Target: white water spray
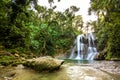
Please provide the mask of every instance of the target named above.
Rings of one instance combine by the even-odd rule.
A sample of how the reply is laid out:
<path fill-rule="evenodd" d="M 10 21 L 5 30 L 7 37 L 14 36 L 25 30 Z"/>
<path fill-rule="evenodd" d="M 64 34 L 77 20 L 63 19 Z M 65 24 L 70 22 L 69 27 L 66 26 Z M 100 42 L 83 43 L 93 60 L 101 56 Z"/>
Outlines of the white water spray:
<path fill-rule="evenodd" d="M 69 58 L 71 59 L 84 60 L 93 60 L 97 53 L 98 53 L 96 48 L 95 45 L 94 40 L 95 42 L 95 37 L 93 33 L 87 33 L 86 35 L 82 34 L 77 36 L 77 37 L 74 44 L 75 44 L 71 52 L 71 54 Z M 78 53 L 75 53 L 76 52 Z"/>

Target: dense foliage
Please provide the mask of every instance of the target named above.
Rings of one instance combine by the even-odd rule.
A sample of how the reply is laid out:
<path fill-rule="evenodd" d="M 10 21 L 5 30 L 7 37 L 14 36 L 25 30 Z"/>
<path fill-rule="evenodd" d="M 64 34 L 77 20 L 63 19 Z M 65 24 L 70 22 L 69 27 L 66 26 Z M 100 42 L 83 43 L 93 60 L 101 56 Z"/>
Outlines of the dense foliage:
<path fill-rule="evenodd" d="M 79 15 L 77 20 L 77 16 L 75 16 L 75 12 L 76 12 L 80 9 L 76 8 L 78 7 L 72 6 L 64 11 L 65 12 L 56 12 L 53 10 L 57 7 L 52 5 L 53 1 L 54 0 L 48 0 L 48 3 L 49 1 L 51 7 L 49 9 L 43 6 L 41 6 L 37 4 L 37 0 L 1 0 L 0 5 L 0 45 L 1 45 L 8 49 L 14 49 L 20 51 L 29 51 L 37 53 L 39 53 L 42 55 L 53 55 L 56 51 L 65 49 L 63 50 L 69 49 L 72 44 L 73 41 L 77 34 L 82 33 L 78 31 L 78 27 L 83 25 L 82 17 Z M 74 22 L 74 27 L 73 25 Z M 59 1 L 61 0 L 57 0 Z"/>
<path fill-rule="evenodd" d="M 120 58 L 120 0 L 91 0 L 91 8 L 89 8 L 89 13 L 93 12 L 97 14 L 98 18 L 98 19 L 95 25 L 95 31 L 98 37 L 98 47 L 99 51 L 102 51 L 102 49 L 104 53 L 104 57 L 106 54 L 106 59 L 115 58 L 115 57 Z"/>

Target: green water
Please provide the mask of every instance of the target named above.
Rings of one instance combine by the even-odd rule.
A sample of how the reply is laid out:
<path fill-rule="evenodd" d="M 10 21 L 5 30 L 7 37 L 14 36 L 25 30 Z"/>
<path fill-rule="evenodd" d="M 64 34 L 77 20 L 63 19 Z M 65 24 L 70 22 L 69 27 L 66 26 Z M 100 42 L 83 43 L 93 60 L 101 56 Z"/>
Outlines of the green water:
<path fill-rule="evenodd" d="M 28 70 L 23 69 L 25 70 L 20 70 L 22 71 L 17 74 L 20 74 L 13 79 L 14 80 L 70 80 L 67 76 L 64 70 L 61 70 L 53 72 L 42 72 L 38 73 L 32 70 L 26 69 Z"/>
<path fill-rule="evenodd" d="M 81 64 L 79 65 L 84 64 L 89 64 L 94 62 L 94 60 L 81 60 L 69 59 L 64 59 L 65 61 L 65 63 L 77 64 Z"/>
<path fill-rule="evenodd" d="M 28 68 L 24 68 L 23 67 L 21 68 L 21 67 L 0 67 L 0 80 L 86 80 L 86 79 L 82 79 L 82 77 L 85 77 L 85 75 L 87 76 L 87 78 L 90 78 L 90 75 L 94 77 L 100 77 L 101 78 L 98 74 L 102 74 L 102 73 L 105 73 L 107 76 L 104 76 L 105 78 L 102 79 L 94 79 L 94 80 L 120 80 L 120 74 L 119 75 L 110 74 L 105 72 L 102 72 L 96 69 L 94 70 L 94 69 L 92 70 L 92 68 L 89 69 L 89 65 L 85 66 L 83 65 L 90 64 L 96 62 L 96 61 L 87 61 L 87 60 L 70 60 L 70 59 L 64 59 L 65 60 L 65 63 L 61 66 L 60 70 L 57 71 L 54 71 L 54 72 L 38 72 L 31 69 L 28 69 Z M 9 76 L 11 73 L 15 73 L 15 75 L 11 77 L 11 76 Z M 87 74 L 83 75 L 83 74 L 81 74 L 81 72 L 85 72 Z M 84 70 L 82 71 L 82 67 Z M 6 79 L 6 78 L 10 78 L 10 79 Z M 70 78 L 73 77 L 74 79 Z M 82 64 L 83 66 L 81 66 Z M 95 75 L 94 73 L 96 73 Z M 79 77 L 81 77 L 80 79 Z M 87 80 L 89 80 L 89 79 L 87 79 Z M 92 80 L 91 78 L 90 80 Z M 99 73 L 97 74 L 97 73 Z M 77 78 L 78 77 L 78 79 Z M 98 62 L 99 62 L 99 61 Z M 78 70 L 77 70 L 78 69 Z M 81 74 L 81 75 L 80 74 Z M 78 76 L 77 75 L 78 75 Z M 80 75 L 80 76 L 79 75 Z M 108 77 L 107 77 L 108 76 Z"/>
<path fill-rule="evenodd" d="M 10 80 L 8 79 L 13 80 L 70 80 L 70 79 L 67 75 L 65 69 L 65 68 L 60 69 L 60 70 L 52 72 L 38 72 L 31 69 L 26 68 L 22 68 L 10 67 L 3 67 L 5 68 L 0 68 L 0 80 Z M 15 74 L 12 78 L 11 75 L 10 77 L 11 73 L 15 73 Z"/>

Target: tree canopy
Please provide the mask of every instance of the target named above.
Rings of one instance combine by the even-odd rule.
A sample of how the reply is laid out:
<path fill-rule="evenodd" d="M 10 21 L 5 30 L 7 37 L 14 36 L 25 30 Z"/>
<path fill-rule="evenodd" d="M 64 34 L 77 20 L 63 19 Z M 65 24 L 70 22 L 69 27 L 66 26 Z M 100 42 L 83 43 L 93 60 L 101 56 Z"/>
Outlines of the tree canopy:
<path fill-rule="evenodd" d="M 98 19 L 95 25 L 94 26 L 96 34 L 98 38 L 98 47 L 99 51 L 101 51 L 105 49 L 106 49 L 107 53 L 108 54 L 104 54 L 106 55 L 106 59 L 108 59 L 116 57 L 120 57 L 119 54 L 120 56 L 120 37 L 119 39 L 120 35 L 120 13 L 119 15 L 120 11 L 120 0 L 91 0 L 91 7 L 89 9 L 89 15 L 92 12 L 96 13 L 96 14 L 98 17 Z"/>
<path fill-rule="evenodd" d="M 59 50 L 65 50 L 69 49 L 73 42 L 76 36 L 82 32 L 83 23 L 82 16 L 80 15 L 75 16 L 75 13 L 80 9 L 75 6 L 72 6 L 62 12 L 56 11 L 55 10 L 56 6 L 52 5 L 54 4 L 54 0 L 48 0 L 49 4 L 50 4 L 50 8 L 48 8 L 44 6 L 38 5 L 38 0 L 1 0 L 0 5 L 0 45 L 4 46 L 7 49 L 13 49 L 21 51 L 30 51 L 36 53 L 40 55 L 54 55 L 54 54 L 59 52 Z M 120 28 L 119 30 L 120 24 L 120 0 L 91 0 L 90 5 L 91 3 L 91 7 L 89 9 L 89 14 L 94 13 L 96 14 L 98 18 L 97 21 L 92 21 L 87 23 L 87 24 L 89 28 L 89 24 L 95 26 L 93 27 L 97 36 L 97 40 L 98 44 L 97 46 L 99 51 L 101 52 L 106 49 L 106 53 L 104 53 L 105 58 L 108 59 L 116 57 L 119 57 L 120 53 Z M 58 0 L 59 3 L 60 0 Z"/>
<path fill-rule="evenodd" d="M 39 0 L 1 0 L 0 5 L 0 45 L 1 45 L 8 49 L 15 49 L 21 51 L 21 50 L 25 50 L 30 51 L 35 53 L 39 53 L 39 55 L 52 55 L 57 52 L 58 48 L 60 50 L 65 50 L 69 49 L 77 34 L 81 33 L 82 32 L 78 31 L 78 27 L 80 27 L 84 24 L 83 23 L 81 15 L 77 16 L 75 16 L 75 12 L 76 12 L 80 9 L 75 6 L 72 6 L 64 11 L 65 12 L 57 12 L 53 10 L 57 7 L 56 6 L 52 6 L 53 2 L 53 0 L 48 0 L 48 3 L 49 1 L 51 7 L 49 8 L 37 4 L 37 1 Z M 72 26 L 73 24 L 74 22 L 74 27 Z M 61 0 L 57 0 L 59 1 Z"/>

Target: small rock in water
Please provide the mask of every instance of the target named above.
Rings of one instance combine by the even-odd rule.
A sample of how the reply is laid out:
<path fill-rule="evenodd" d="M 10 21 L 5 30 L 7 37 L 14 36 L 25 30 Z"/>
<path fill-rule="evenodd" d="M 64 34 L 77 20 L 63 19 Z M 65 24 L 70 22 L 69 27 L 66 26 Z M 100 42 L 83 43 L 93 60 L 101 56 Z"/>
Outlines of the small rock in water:
<path fill-rule="evenodd" d="M 84 80 L 102 80 L 102 79 L 94 77 L 89 76 L 85 76 Z"/>
<path fill-rule="evenodd" d="M 23 69 L 25 67 L 23 65 L 19 65 L 15 68 L 18 69 Z"/>

